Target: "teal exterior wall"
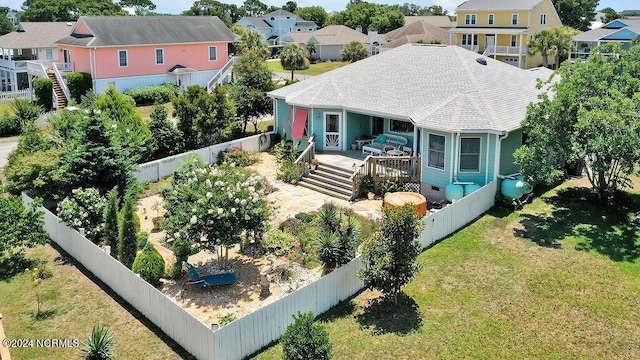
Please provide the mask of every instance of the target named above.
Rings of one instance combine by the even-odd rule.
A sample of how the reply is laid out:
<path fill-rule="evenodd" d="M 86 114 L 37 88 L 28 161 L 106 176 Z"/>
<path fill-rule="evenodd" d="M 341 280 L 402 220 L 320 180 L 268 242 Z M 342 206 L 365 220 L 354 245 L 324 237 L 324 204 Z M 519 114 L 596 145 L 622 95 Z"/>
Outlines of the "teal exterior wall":
<path fill-rule="evenodd" d="M 489 160 L 489 164 L 495 164 L 495 147 L 491 147 L 491 142 L 487 140 L 487 133 L 465 134 L 460 134 L 460 138 L 480 138 L 481 145 L 480 154 L 479 172 L 464 172 L 460 171 L 460 150 L 456 149 L 456 159 L 455 159 L 457 170 L 457 180 L 461 182 L 474 182 L 480 185 L 485 185 L 486 173 L 488 167 L 493 170 L 494 165 L 487 166 L 487 160 Z M 493 178 L 493 173 L 490 173 L 489 179 Z M 490 134 L 488 138 L 492 138 Z"/>
<path fill-rule="evenodd" d="M 518 129 L 509 133 L 507 137 L 501 141 L 501 146 L 500 163 L 499 174 L 503 175 L 507 175 L 515 173 L 520 172 L 519 166 L 514 163 L 513 152 L 514 154 L 515 150 L 522 146 L 522 130 Z"/>
<path fill-rule="evenodd" d="M 488 134 L 489 141 L 488 143 L 488 147 L 490 155 L 488 170 L 488 181 L 490 182 L 494 180 L 495 180 L 494 174 L 495 172 L 496 158 L 497 154 L 495 152 L 496 144 L 498 136 L 499 135 L 493 134 Z"/>
<path fill-rule="evenodd" d="M 350 149 L 351 144 L 355 142 L 356 137 L 359 137 L 365 135 L 370 135 L 370 116 L 351 112 L 347 112 L 346 134 L 347 148 Z"/>
<path fill-rule="evenodd" d="M 287 123 L 287 118 L 289 115 L 290 110 L 290 106 L 282 99 L 275 99 L 276 105 L 276 109 L 274 130 L 282 136 L 284 135 L 284 133 L 290 134 L 291 130 L 290 123 L 285 130 L 285 126 Z M 294 116 L 292 112 L 290 116 Z"/>
<path fill-rule="evenodd" d="M 425 129 L 423 131 L 422 146 L 423 150 L 422 159 L 422 182 L 435 186 L 440 187 L 444 190 L 444 186 L 450 183 L 451 173 L 452 143 L 452 134 L 441 132 L 432 131 Z M 428 144 L 429 134 L 441 135 L 445 137 L 445 153 L 444 170 L 433 168 L 428 166 Z"/>

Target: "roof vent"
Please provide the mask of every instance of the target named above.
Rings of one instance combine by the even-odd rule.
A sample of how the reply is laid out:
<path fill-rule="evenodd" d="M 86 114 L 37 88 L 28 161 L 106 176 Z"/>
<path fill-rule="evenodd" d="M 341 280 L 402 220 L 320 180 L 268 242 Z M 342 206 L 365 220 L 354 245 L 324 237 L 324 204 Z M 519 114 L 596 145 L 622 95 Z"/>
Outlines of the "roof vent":
<path fill-rule="evenodd" d="M 67 21 L 66 26 L 71 26 L 74 24 L 72 22 L 68 22 Z"/>
<path fill-rule="evenodd" d="M 485 58 L 477 58 L 476 60 L 479 64 L 484 65 L 486 66 L 487 64 L 487 62 Z"/>

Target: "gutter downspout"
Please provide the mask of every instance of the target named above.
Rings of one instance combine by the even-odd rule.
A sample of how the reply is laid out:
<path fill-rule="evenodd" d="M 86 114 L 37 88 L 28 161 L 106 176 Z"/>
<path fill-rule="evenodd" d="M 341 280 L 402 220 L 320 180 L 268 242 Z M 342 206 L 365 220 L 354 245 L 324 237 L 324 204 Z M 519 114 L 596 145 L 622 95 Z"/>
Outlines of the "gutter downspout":
<path fill-rule="evenodd" d="M 494 180 L 495 180 L 499 177 L 500 169 L 499 170 L 500 164 L 500 157 L 501 145 L 501 141 L 505 139 L 509 136 L 509 132 L 504 132 L 504 134 L 502 135 L 497 135 L 496 144 L 495 154 L 496 154 L 494 170 Z"/>

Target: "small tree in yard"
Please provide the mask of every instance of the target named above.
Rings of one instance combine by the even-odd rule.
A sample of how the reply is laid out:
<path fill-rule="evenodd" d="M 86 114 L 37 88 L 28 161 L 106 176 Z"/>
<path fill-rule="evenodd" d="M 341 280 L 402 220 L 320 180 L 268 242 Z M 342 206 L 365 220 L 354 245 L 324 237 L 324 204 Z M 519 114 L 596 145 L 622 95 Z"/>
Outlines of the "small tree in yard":
<path fill-rule="evenodd" d="M 39 78 L 33 81 L 34 88 L 34 92 L 36 97 L 36 103 L 46 111 L 51 111 L 53 104 L 53 83 L 51 79 L 47 78 Z"/>
<path fill-rule="evenodd" d="M 357 274 L 365 283 L 366 287 L 378 289 L 387 296 L 391 296 L 394 303 L 397 304 L 397 296 L 403 286 L 412 280 L 418 269 L 415 261 L 421 250 L 420 243 L 416 240 L 421 230 L 420 218 L 415 214 L 415 210 L 412 204 L 407 204 L 399 208 L 384 208 L 382 231 L 376 233 L 363 247 L 363 256 L 365 267 Z"/>
<path fill-rule="evenodd" d="M 77 189 L 72 190 L 72 194 L 61 201 L 58 205 L 58 215 L 60 219 L 76 230 L 84 229 L 86 237 L 96 244 L 102 239 L 104 227 L 104 219 L 103 214 L 106 203 L 106 199 L 100 195 L 98 189 L 92 188 L 83 189 L 78 187 Z"/>
<path fill-rule="evenodd" d="M 305 45 L 307 51 L 309 55 L 309 57 L 312 57 L 313 53 L 314 53 L 317 51 L 315 42 L 310 41 L 308 43 L 307 41 L 306 47 Z"/>
<path fill-rule="evenodd" d="M 164 274 L 165 266 L 165 262 L 161 254 L 157 251 L 152 243 L 148 242 L 140 253 L 138 253 L 132 266 L 132 271 L 140 275 L 140 277 L 152 285 L 157 287 L 160 283 L 160 279 Z"/>
<path fill-rule="evenodd" d="M 521 168 L 524 175 L 536 182 L 549 184 L 560 179 L 563 175 L 562 166 L 566 163 L 574 163 L 586 167 L 586 173 L 594 192 L 600 199 L 605 200 L 629 184 L 629 176 L 640 161 L 640 119 L 638 115 L 640 111 L 640 68 L 637 63 L 640 58 L 640 47 L 634 47 L 627 51 L 621 51 L 618 45 L 607 45 L 596 48 L 596 52 L 618 52 L 619 57 L 594 54 L 585 61 L 564 62 L 558 71 L 561 79 L 553 84 L 550 80 L 544 84 L 556 92 L 553 98 L 544 92 L 539 103 L 530 105 L 522 125 L 528 136 L 528 142 L 514 153 L 515 161 Z"/>
<path fill-rule="evenodd" d="M 369 55 L 364 45 L 360 42 L 356 41 L 352 41 L 344 46 L 342 56 L 342 60 L 352 62 L 352 63 L 365 58 Z"/>
<path fill-rule="evenodd" d="M 118 222 L 118 194 L 115 188 L 109 193 L 103 214 L 104 216 L 104 244 L 111 247 L 111 254 L 116 258 L 118 254 L 118 239 L 119 235 Z"/>
<path fill-rule="evenodd" d="M 172 239 L 182 238 L 200 248 L 217 253 L 223 269 L 228 269 L 228 248 L 241 242 L 244 231 L 264 232 L 269 214 L 268 204 L 265 195 L 265 180 L 254 172 L 246 169 L 233 167 L 226 165 L 211 168 L 192 158 L 189 163 L 181 166 L 185 171 L 175 173 L 171 188 L 162 192 L 165 202 L 166 213 L 163 226 Z"/>
<path fill-rule="evenodd" d="M 129 198 L 125 203 L 122 210 L 119 233 L 118 256 L 119 261 L 128 268 L 131 268 L 136 257 L 137 249 L 137 231 L 135 217 L 135 203 Z"/>
<path fill-rule="evenodd" d="M 179 131 L 168 118 L 168 110 L 163 104 L 157 104 L 153 106 L 150 116 L 149 128 L 153 137 L 155 151 L 153 155 L 153 159 L 161 159 L 181 152 L 182 144 L 181 136 Z"/>
<path fill-rule="evenodd" d="M 234 73 L 236 81 L 230 93 L 236 107 L 237 115 L 243 121 L 242 131 L 245 135 L 247 123 L 250 119 L 259 117 L 268 114 L 272 111 L 272 101 L 266 96 L 266 92 L 273 90 L 274 86 L 272 79 L 272 73 L 266 64 L 256 55 L 251 53 L 242 56 L 234 65 Z"/>
<path fill-rule="evenodd" d="M 283 360 L 295 360 L 308 359 L 321 360 L 330 359 L 332 354 L 332 345 L 330 341 L 328 332 L 322 324 L 314 323 L 314 316 L 312 312 L 304 313 L 299 313 L 293 316 L 295 322 L 288 326 L 285 332 L 282 336 L 281 341 L 283 348 Z"/>
<path fill-rule="evenodd" d="M 284 47 L 280 54 L 280 62 L 284 70 L 291 70 L 291 81 L 295 80 L 294 79 L 294 70 L 303 70 L 309 68 L 309 63 L 304 54 L 304 50 L 297 44 L 293 43 L 294 44 L 289 44 Z"/>

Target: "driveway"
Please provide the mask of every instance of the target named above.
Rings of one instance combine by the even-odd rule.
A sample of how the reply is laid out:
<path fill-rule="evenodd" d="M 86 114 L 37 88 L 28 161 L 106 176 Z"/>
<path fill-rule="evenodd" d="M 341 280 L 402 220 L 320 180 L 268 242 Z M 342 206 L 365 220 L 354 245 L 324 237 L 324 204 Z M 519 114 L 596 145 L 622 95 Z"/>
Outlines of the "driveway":
<path fill-rule="evenodd" d="M 4 167 L 7 163 L 7 159 L 10 152 L 14 150 L 18 146 L 19 136 L 10 137 L 0 138 L 0 167 Z"/>

